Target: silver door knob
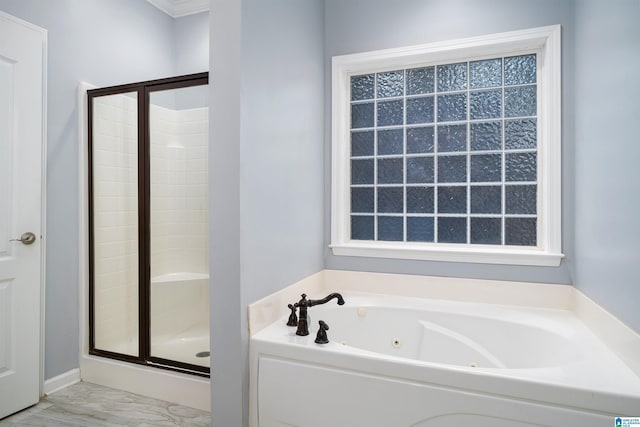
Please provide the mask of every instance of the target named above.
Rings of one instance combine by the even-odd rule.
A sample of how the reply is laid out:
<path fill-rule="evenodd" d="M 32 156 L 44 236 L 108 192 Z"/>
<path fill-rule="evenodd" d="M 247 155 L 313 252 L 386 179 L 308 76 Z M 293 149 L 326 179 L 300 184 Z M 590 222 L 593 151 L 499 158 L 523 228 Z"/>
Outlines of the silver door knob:
<path fill-rule="evenodd" d="M 30 232 L 26 232 L 21 235 L 20 239 L 12 239 L 9 241 L 17 241 L 22 243 L 26 245 L 30 245 L 34 243 L 36 241 L 36 237 L 34 233 Z"/>

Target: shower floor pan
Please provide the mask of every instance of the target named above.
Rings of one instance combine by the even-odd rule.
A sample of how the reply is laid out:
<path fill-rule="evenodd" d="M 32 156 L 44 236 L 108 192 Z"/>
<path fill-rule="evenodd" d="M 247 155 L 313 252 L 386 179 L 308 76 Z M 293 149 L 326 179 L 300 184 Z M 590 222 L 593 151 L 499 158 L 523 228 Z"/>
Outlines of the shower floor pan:
<path fill-rule="evenodd" d="M 203 353 L 210 351 L 209 331 L 202 329 L 191 329 L 177 335 L 167 336 L 152 337 L 151 342 L 151 356 L 202 366 L 210 367 L 210 356 L 203 356 Z"/>

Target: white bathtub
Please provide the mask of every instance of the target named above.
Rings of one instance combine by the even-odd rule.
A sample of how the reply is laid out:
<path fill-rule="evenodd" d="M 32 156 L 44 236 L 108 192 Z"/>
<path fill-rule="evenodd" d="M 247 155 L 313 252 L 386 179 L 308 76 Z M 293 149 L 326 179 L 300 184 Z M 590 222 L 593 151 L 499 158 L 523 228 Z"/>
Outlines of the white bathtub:
<path fill-rule="evenodd" d="M 251 422 L 253 427 L 290 426 L 318 427 L 337 426 L 395 427 L 464 425 L 502 427 L 523 426 L 613 426 L 613 416 L 640 416 L 640 378 L 620 360 L 570 311 L 350 293 L 342 293 L 347 304 L 338 307 L 334 300 L 325 305 L 310 308 L 310 336 L 295 336 L 295 329 L 285 326 L 288 314 L 251 337 Z M 329 324 L 329 345 L 314 344 L 319 319 Z"/>

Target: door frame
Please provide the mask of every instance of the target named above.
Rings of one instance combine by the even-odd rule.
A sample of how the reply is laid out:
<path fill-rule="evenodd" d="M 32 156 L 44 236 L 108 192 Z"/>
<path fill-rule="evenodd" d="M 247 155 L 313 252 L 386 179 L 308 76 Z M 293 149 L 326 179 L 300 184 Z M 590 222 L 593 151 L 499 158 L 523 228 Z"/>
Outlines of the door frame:
<path fill-rule="evenodd" d="M 41 239 L 40 293 L 40 302 L 41 306 L 40 313 L 40 356 L 41 360 L 40 367 L 40 397 L 48 391 L 45 382 L 45 357 L 46 309 L 46 258 L 47 236 L 46 230 L 47 220 L 47 162 L 48 154 L 47 147 L 48 119 L 48 111 L 47 107 L 48 97 L 48 31 L 42 28 L 43 34 L 43 71 L 42 94 L 42 138 L 41 171 L 42 175 L 41 180 L 41 228 L 42 232 Z"/>
<path fill-rule="evenodd" d="M 45 319 L 46 311 L 45 312 L 46 303 L 45 299 L 46 293 L 46 251 L 47 241 L 46 234 L 47 180 L 47 130 L 48 118 L 47 111 L 48 89 L 48 77 L 47 73 L 48 69 L 48 30 L 10 14 L 0 9 L 0 18 L 7 20 L 35 31 L 42 35 L 42 70 L 41 113 L 42 117 L 41 130 L 41 159 L 40 163 L 41 171 L 40 196 L 41 207 L 40 218 L 41 241 L 40 254 L 40 281 L 39 285 L 40 293 L 40 315 L 39 342 L 39 395 L 42 397 L 47 391 L 45 383 L 45 339 L 46 323 Z"/>

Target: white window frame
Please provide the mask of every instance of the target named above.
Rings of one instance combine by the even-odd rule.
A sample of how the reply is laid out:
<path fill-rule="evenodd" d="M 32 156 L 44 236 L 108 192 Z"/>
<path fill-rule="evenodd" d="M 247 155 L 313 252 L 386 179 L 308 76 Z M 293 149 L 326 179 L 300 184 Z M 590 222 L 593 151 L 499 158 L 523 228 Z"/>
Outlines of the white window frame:
<path fill-rule="evenodd" d="M 542 266 L 558 266 L 564 256 L 561 251 L 561 29 L 558 25 L 428 44 L 332 57 L 332 131 L 331 248 L 334 255 L 440 261 Z M 355 75 L 472 60 L 482 58 L 516 55 L 522 52 L 535 52 L 538 58 L 537 91 L 538 155 L 537 169 L 538 184 L 537 247 L 467 244 L 426 243 L 350 240 L 350 77 Z"/>

